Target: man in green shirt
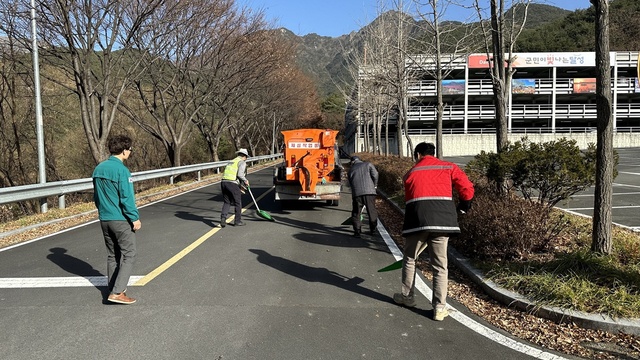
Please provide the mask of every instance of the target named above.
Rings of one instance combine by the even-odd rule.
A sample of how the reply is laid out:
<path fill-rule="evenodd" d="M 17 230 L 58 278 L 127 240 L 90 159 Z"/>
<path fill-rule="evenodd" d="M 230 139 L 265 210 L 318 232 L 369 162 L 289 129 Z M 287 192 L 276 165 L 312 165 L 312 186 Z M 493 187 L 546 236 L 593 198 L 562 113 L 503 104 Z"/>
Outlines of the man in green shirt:
<path fill-rule="evenodd" d="M 132 140 L 128 136 L 120 135 L 108 139 L 108 146 L 111 157 L 97 165 L 93 173 L 94 201 L 98 211 L 102 231 L 107 251 L 107 264 L 109 293 L 107 301 L 122 304 L 134 304 L 136 300 L 127 296 L 125 292 L 132 270 L 136 255 L 136 242 L 135 231 L 141 229 L 141 223 L 136 205 L 131 173 L 124 163 L 130 156 L 132 152 Z"/>

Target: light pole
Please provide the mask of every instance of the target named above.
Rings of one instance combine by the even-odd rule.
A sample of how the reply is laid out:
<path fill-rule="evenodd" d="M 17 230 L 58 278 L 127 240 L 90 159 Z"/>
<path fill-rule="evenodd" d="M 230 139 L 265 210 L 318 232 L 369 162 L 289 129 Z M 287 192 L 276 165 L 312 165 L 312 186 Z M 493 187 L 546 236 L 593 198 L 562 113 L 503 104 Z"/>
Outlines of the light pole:
<path fill-rule="evenodd" d="M 41 184 L 46 183 L 45 155 L 44 150 L 44 140 L 43 127 L 42 112 L 40 92 L 39 67 L 36 25 L 35 0 L 31 0 L 32 39 L 33 58 L 34 78 L 35 103 L 36 117 L 36 128 L 38 157 L 38 179 Z M 47 203 L 46 198 L 40 199 L 40 209 L 42 213 L 47 212 Z"/>

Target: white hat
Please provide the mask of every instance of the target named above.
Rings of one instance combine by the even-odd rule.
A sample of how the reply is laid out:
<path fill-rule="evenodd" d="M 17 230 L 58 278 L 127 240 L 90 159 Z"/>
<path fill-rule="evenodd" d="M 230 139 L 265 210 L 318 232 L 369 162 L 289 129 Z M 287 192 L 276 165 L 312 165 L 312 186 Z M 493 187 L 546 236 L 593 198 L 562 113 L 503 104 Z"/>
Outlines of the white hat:
<path fill-rule="evenodd" d="M 249 157 L 249 156 L 248 152 L 246 148 L 242 148 L 235 152 L 238 154 L 245 155 L 243 156 Z"/>

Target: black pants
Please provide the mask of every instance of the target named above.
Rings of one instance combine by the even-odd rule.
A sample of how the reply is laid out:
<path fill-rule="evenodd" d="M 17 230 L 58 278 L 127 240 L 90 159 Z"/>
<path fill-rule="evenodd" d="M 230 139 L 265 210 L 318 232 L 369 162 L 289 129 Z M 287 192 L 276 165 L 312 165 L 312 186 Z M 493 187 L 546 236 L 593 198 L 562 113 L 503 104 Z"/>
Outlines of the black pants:
<path fill-rule="evenodd" d="M 366 209 L 369 220 L 369 227 L 372 232 L 376 229 L 377 225 L 377 221 L 378 215 L 377 211 L 375 207 L 375 203 L 376 195 L 364 195 L 360 196 L 356 196 L 352 197 L 352 222 L 355 233 L 361 233 L 361 225 L 360 214 L 363 206 L 366 206 Z"/>
<path fill-rule="evenodd" d="M 235 206 L 235 223 L 241 221 L 242 207 L 242 202 L 241 198 L 242 194 L 239 185 L 234 182 L 224 181 L 220 183 L 223 196 L 223 201 L 224 201 L 221 212 L 221 218 L 226 219 L 231 206 Z"/>

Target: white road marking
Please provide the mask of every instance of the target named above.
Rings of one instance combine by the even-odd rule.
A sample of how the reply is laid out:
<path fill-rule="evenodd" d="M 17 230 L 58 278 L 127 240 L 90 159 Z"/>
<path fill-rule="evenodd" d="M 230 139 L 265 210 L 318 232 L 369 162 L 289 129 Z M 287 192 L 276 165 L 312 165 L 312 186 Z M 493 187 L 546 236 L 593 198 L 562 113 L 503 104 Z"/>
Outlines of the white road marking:
<path fill-rule="evenodd" d="M 0 278 L 0 288 L 4 289 L 13 288 L 18 288 L 22 289 L 27 288 L 44 288 L 67 287 L 76 287 L 107 286 L 107 276 L 89 276 L 85 277 L 77 276 L 72 277 L 40 277 L 18 278 Z M 129 286 L 133 286 L 134 283 L 144 276 L 131 276 L 128 283 Z"/>
<path fill-rule="evenodd" d="M 640 186 L 636 185 L 626 184 L 617 183 L 613 183 L 613 186 L 627 187 L 634 188 L 640 188 Z"/>
<path fill-rule="evenodd" d="M 562 210 L 573 211 L 580 211 L 593 210 L 593 207 L 587 207 L 583 208 L 568 208 Z M 615 206 L 611 208 L 613 209 L 619 209 L 636 208 L 640 208 L 640 205 L 632 205 L 628 206 Z"/>
<path fill-rule="evenodd" d="M 640 192 L 629 192 L 625 193 L 615 193 L 611 194 L 614 196 L 623 195 L 639 195 L 640 193 Z M 595 195 L 593 194 L 580 194 L 578 195 L 572 195 L 571 198 L 586 197 L 592 197 Z"/>

